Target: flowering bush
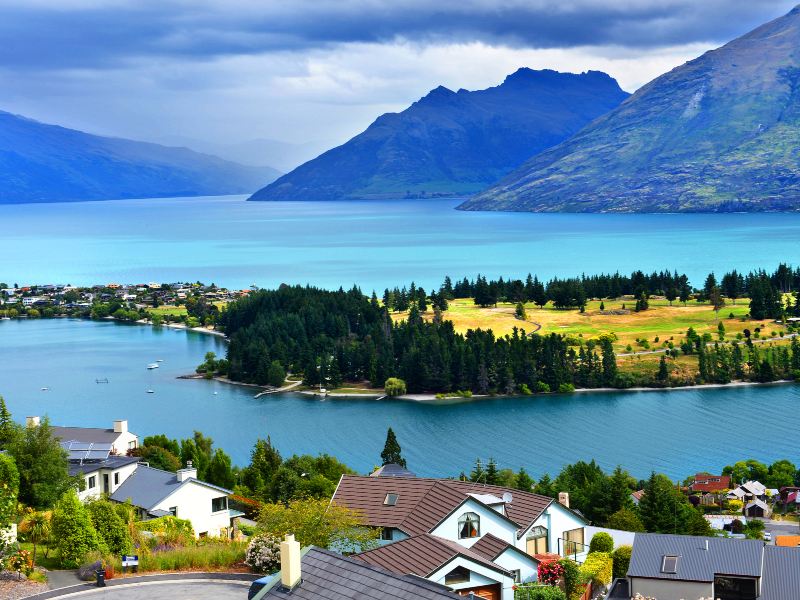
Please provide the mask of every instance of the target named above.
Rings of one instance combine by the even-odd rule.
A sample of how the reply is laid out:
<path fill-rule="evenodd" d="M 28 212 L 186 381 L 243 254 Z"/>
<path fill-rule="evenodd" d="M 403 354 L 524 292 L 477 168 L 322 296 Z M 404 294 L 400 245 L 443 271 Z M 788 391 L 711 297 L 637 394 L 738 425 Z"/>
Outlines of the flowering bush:
<path fill-rule="evenodd" d="M 253 537 L 247 548 L 245 556 L 245 562 L 253 571 L 264 573 L 269 573 L 277 571 L 280 566 L 280 541 L 277 537 L 267 534 L 261 534 Z"/>
<path fill-rule="evenodd" d="M 542 583 L 552 586 L 556 586 L 563 575 L 563 567 L 556 559 L 551 561 L 545 561 L 540 563 L 538 569 L 538 580 Z"/>
<path fill-rule="evenodd" d="M 23 573 L 28 576 L 34 571 L 34 565 L 32 555 L 28 550 L 17 550 L 15 553 L 11 554 L 7 560 L 7 565 L 9 570 L 18 572 L 18 574 Z"/>

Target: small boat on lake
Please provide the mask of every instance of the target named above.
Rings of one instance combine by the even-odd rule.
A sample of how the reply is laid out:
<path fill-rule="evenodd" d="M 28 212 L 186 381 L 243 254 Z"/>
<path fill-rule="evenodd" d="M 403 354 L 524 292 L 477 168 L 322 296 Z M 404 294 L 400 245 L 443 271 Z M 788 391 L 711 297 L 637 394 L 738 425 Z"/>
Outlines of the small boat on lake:
<path fill-rule="evenodd" d="M 149 394 L 153 394 L 155 393 L 154 390 L 150 389 L 149 389 L 145 392 Z"/>
<path fill-rule="evenodd" d="M 147 365 L 147 369 L 150 370 L 159 368 L 160 365 L 157 363 L 152 363 Z"/>

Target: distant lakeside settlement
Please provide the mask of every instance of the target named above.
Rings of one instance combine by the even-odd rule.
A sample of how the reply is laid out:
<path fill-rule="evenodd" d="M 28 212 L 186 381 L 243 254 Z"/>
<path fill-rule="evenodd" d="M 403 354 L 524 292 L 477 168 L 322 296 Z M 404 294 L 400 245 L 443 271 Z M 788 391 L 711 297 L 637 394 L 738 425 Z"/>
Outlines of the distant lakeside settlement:
<path fill-rule="evenodd" d="M 727 273 L 718 280 L 712 272 L 700 289 L 690 286 L 687 276 L 668 272 L 601 275 L 541 282 L 535 277 L 490 281 L 481 276 L 453 282 L 448 276 L 438 290 L 427 291 L 413 284 L 369 296 L 356 289 L 335 291 L 284 285 L 276 290 L 235 290 L 199 283 L 104 284 L 92 286 L 0 284 L 0 318 L 47 318 L 67 316 L 184 328 L 227 338 L 227 357 L 208 354 L 191 377 L 254 386 L 262 394 L 290 391 L 333 397 L 386 397 L 422 401 L 597 391 L 663 389 L 793 382 L 800 379 L 800 270 L 781 265 L 773 272 Z"/>

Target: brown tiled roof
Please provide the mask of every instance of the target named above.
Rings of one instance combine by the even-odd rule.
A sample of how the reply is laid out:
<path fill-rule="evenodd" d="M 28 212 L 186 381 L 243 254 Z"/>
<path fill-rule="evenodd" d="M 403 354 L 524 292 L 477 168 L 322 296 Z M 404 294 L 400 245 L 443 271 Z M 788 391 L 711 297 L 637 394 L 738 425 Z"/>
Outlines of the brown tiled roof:
<path fill-rule="evenodd" d="M 445 517 L 467 499 L 469 494 L 490 494 L 500 497 L 505 493 L 512 493 L 512 501 L 505 505 L 505 516 L 516 525 L 518 535 L 522 535 L 553 501 L 552 498 L 522 491 L 496 486 L 451 480 L 420 478 L 389 478 L 343 475 L 332 500 L 336 503 L 361 513 L 366 525 L 397 528 L 410 535 L 428 533 Z M 386 493 L 398 493 L 397 503 L 393 506 L 384 505 Z"/>
<path fill-rule="evenodd" d="M 483 556 L 488 559 L 493 561 L 509 547 L 512 545 L 504 541 L 491 534 L 487 533 L 471 546 L 471 550 Z"/>
<path fill-rule="evenodd" d="M 730 476 L 726 475 L 719 476 L 711 475 L 704 475 L 698 474 L 688 488 L 695 492 L 718 492 L 726 489 L 730 489 Z"/>
<path fill-rule="evenodd" d="M 422 577 L 427 577 L 444 565 L 459 556 L 466 558 L 493 570 L 506 574 L 510 573 L 482 555 L 453 541 L 428 534 L 421 534 L 356 555 L 356 557 L 371 564 L 399 574 L 413 574 Z"/>

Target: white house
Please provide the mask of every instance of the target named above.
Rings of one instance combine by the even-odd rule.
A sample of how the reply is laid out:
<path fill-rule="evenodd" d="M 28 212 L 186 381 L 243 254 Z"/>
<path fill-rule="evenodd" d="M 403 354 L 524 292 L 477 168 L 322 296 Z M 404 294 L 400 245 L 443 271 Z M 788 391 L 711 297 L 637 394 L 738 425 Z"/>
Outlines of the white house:
<path fill-rule="evenodd" d="M 585 556 L 584 531 L 587 521 L 568 508 L 568 496 L 564 493 L 562 505 L 551 498 L 522 491 L 470 482 L 409 477 L 364 477 L 343 475 L 331 501 L 360 513 L 365 525 L 382 528 L 383 548 L 364 553 L 360 557 L 396 572 L 406 571 L 446 585 L 463 593 L 473 592 L 501 600 L 513 598 L 512 586 L 517 582 L 535 579 L 539 561 L 556 556 L 570 556 L 580 561 Z M 427 556 L 426 563 L 413 565 L 403 558 L 410 553 Z"/>
<path fill-rule="evenodd" d="M 98 444 L 110 444 L 111 454 L 124 455 L 130 450 L 137 448 L 139 444 L 138 436 L 128 430 L 128 420 L 114 420 L 112 428 L 97 428 L 75 427 L 51 426 L 53 436 L 59 439 L 62 443 L 69 442 L 78 442 Z M 39 426 L 40 420 L 39 416 L 31 416 L 26 418 L 27 426 Z"/>
<path fill-rule="evenodd" d="M 196 537 L 228 537 L 233 519 L 244 514 L 228 508 L 228 497 L 231 491 L 197 479 L 197 470 L 189 463 L 186 468 L 173 473 L 141 465 L 110 495 L 111 499 L 120 503 L 128 501 L 139 510 L 140 517 L 145 519 L 171 515 L 190 521 Z"/>
<path fill-rule="evenodd" d="M 84 446 L 73 442 L 69 442 L 61 444 L 68 452 L 68 468 L 70 476 L 80 476 L 83 480 L 83 487 L 77 491 L 79 498 L 83 501 L 101 496 L 103 494 L 113 494 L 137 468 L 140 459 L 135 457 L 111 455 L 108 449 L 98 450 L 93 444 L 91 449 L 83 450 L 76 450 L 75 446 Z"/>

